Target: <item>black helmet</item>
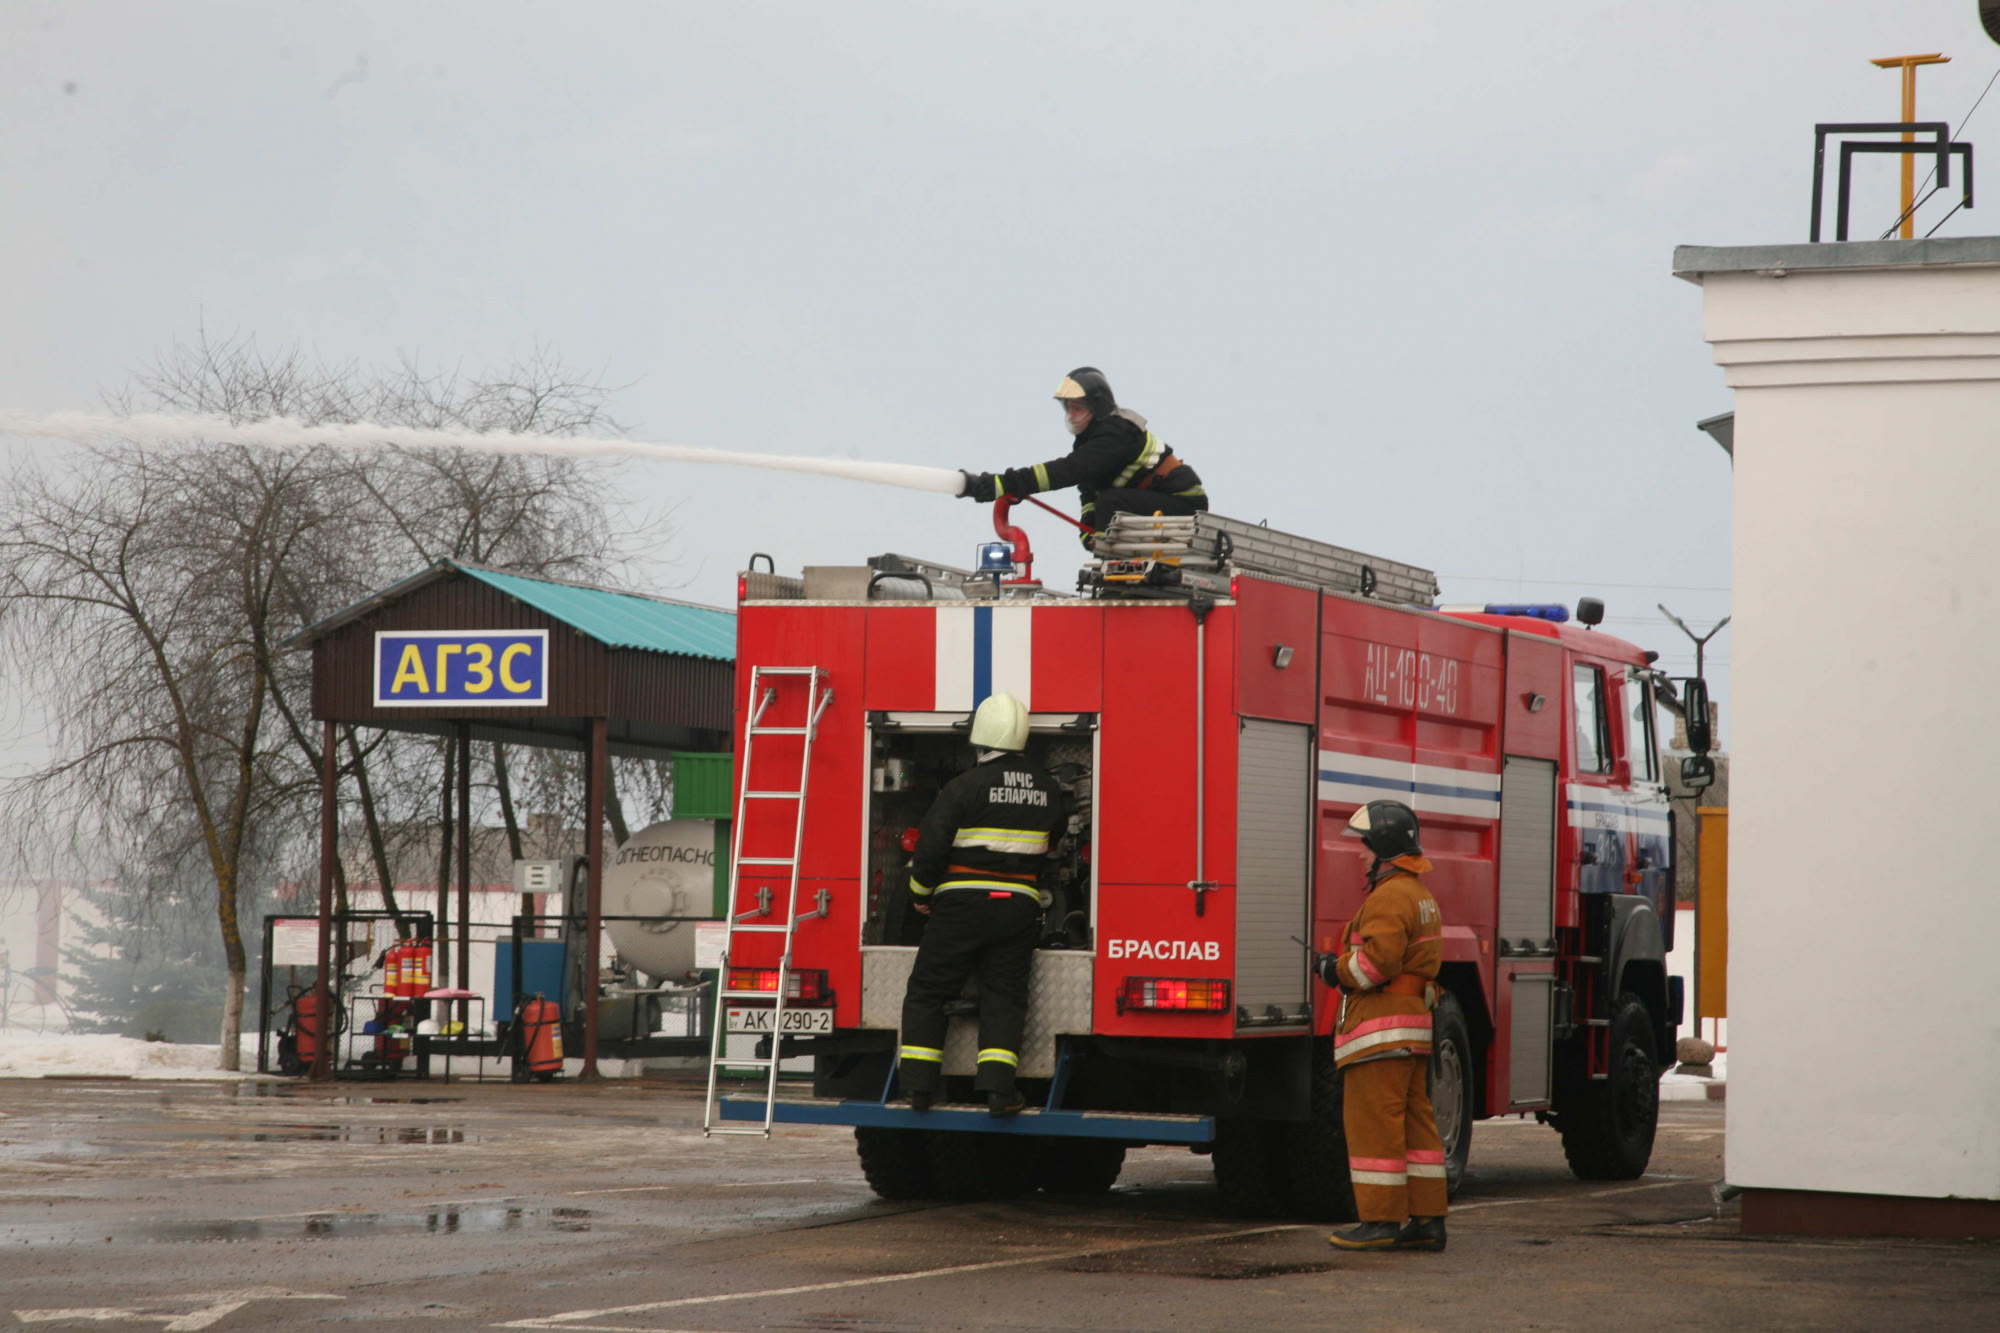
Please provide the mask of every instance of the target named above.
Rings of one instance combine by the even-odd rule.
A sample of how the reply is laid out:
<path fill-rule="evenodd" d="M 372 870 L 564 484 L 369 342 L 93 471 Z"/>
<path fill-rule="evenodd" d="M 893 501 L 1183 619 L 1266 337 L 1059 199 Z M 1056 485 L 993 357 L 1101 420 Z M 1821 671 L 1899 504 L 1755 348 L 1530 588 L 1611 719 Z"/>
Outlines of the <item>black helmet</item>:
<path fill-rule="evenodd" d="M 1367 804 L 1355 812 L 1348 824 L 1348 831 L 1359 836 L 1367 848 L 1380 860 L 1393 860 L 1401 856 L 1421 855 L 1418 818 L 1408 805 L 1392 800 L 1378 800 Z"/>
<path fill-rule="evenodd" d="M 1093 367 L 1084 366 L 1074 370 L 1060 383 L 1054 396 L 1064 403 L 1081 399 L 1090 410 L 1094 419 L 1104 420 L 1116 411 L 1117 405 L 1111 387 L 1102 372 Z"/>

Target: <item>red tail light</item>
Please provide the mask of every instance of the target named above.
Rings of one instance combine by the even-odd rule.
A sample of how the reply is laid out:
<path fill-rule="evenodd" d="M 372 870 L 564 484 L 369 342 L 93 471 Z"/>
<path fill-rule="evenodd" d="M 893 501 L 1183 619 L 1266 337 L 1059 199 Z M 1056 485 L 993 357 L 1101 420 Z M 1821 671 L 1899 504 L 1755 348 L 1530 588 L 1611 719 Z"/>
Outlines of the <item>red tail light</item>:
<path fill-rule="evenodd" d="M 1231 1009 L 1231 981 L 1221 978 L 1169 978 L 1132 976 L 1124 978 L 1117 995 L 1116 1006 L 1120 1014 L 1128 1010 L 1226 1012 Z"/>
<path fill-rule="evenodd" d="M 804 1003 L 827 1003 L 831 996 L 827 971 L 823 969 L 794 969 L 789 973 L 786 998 Z M 778 986 L 779 968 L 730 967 L 727 989 L 733 992 L 768 992 L 775 996 Z"/>
<path fill-rule="evenodd" d="M 748 600 L 747 595 L 747 575 L 740 573 L 737 582 L 737 599 L 739 603 Z"/>

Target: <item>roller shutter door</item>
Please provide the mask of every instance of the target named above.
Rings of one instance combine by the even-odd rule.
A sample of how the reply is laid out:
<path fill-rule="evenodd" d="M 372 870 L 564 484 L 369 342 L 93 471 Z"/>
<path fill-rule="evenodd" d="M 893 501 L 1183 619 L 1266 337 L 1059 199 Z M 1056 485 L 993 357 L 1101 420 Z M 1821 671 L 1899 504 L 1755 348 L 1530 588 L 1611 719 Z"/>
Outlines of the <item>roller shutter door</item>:
<path fill-rule="evenodd" d="M 1502 777 L 1499 912 L 1498 934 L 1513 946 L 1528 938 L 1538 948 L 1553 935 L 1554 847 L 1556 805 L 1556 765 L 1550 761 L 1507 756 Z"/>
<path fill-rule="evenodd" d="M 1311 729 L 1303 725 L 1244 718 L 1240 731 L 1235 1003 L 1247 1022 L 1304 1021 L 1308 1013 L 1307 956 L 1293 938 L 1309 936 L 1308 912 L 1312 823 L 1315 795 Z"/>

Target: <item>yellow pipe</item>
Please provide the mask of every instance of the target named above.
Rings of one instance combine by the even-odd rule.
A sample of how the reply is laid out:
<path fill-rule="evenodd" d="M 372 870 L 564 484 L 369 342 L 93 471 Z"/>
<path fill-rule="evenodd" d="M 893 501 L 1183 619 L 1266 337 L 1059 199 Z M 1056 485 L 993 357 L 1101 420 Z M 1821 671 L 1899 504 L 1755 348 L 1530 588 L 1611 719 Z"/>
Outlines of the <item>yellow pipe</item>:
<path fill-rule="evenodd" d="M 1921 65 L 1949 62 L 1949 58 L 1938 53 L 1872 59 L 1870 63 L 1883 68 L 1900 68 L 1902 73 L 1901 90 L 1901 122 L 1910 123 L 1916 120 L 1916 68 Z M 1913 237 L 1914 167 L 1914 154 L 1902 154 L 1901 159 L 1901 180 L 1900 236 L 1905 239 Z M 1913 142 L 1914 133 L 1906 131 L 1901 136 L 1903 143 Z"/>

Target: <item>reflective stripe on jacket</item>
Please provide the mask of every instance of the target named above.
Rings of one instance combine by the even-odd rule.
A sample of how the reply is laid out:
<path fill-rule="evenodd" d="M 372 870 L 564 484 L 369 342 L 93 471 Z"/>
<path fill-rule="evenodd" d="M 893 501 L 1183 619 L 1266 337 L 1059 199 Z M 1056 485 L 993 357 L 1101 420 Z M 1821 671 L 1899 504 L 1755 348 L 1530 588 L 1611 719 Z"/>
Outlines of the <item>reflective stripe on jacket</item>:
<path fill-rule="evenodd" d="M 1343 996 L 1334 1042 L 1336 1062 L 1340 1068 L 1364 1060 L 1404 1055 L 1429 1055 L 1432 1042 L 1432 985 L 1441 967 L 1441 913 L 1419 875 L 1433 868 L 1427 859 L 1414 856 L 1395 859 L 1387 875 L 1370 890 L 1359 911 L 1343 932 L 1344 949 L 1335 965 Z"/>
<path fill-rule="evenodd" d="M 922 898 L 947 890 L 968 889 L 1019 893 L 1039 898 L 1039 877 L 1068 823 L 1069 804 L 1065 793 L 1046 772 L 1016 754 L 1000 754 L 946 783 L 919 826 L 919 839 L 910 863 L 912 895 Z"/>
<path fill-rule="evenodd" d="M 1195 470 L 1183 462 L 1162 473 L 1161 466 L 1174 457 L 1172 449 L 1149 428 L 1144 417 L 1122 408 L 1108 417 L 1094 420 L 1075 438 L 1070 453 L 1062 458 L 1002 472 L 997 479 L 1001 494 L 1019 496 L 1076 486 L 1079 492 L 1083 521 L 1093 527 L 1098 491 L 1145 486 L 1162 495 L 1179 495 L 1206 503 L 1205 491 Z"/>

